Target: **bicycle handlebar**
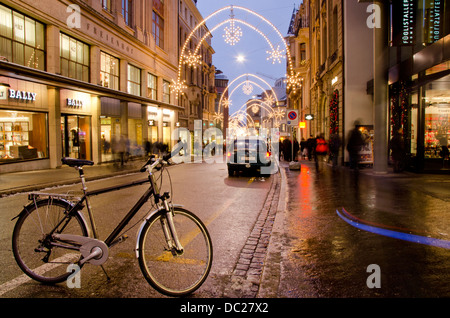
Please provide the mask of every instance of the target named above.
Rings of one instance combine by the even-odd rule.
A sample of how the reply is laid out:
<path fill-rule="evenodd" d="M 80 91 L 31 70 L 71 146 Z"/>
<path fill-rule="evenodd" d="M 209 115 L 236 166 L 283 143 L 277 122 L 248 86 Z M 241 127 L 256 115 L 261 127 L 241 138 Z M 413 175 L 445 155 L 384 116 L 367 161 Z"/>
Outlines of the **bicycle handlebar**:
<path fill-rule="evenodd" d="M 167 163 L 172 157 L 174 155 L 179 153 L 183 146 L 181 143 L 178 143 L 172 152 L 169 153 L 165 155 L 161 158 L 155 159 L 155 155 L 150 156 L 150 158 L 140 170 L 140 172 L 145 172 L 147 168 L 148 165 L 150 165 L 150 171 L 154 169 L 160 164 L 167 164 Z"/>

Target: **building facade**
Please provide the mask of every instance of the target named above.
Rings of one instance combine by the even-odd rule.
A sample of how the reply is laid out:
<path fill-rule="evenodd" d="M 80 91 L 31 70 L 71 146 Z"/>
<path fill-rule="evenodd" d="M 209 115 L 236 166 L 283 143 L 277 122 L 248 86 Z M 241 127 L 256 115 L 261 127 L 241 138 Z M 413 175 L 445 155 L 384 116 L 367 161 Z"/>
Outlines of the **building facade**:
<path fill-rule="evenodd" d="M 179 113 L 185 113 L 184 105 L 178 101 L 170 86 L 172 80 L 177 78 L 179 55 L 179 20 L 180 4 L 178 0 L 127 1 L 123 0 L 50 1 L 40 2 L 25 0 L 21 1 L 1 1 L 0 10 L 0 171 L 5 172 L 59 167 L 63 156 L 87 159 L 100 163 L 112 160 L 115 143 L 122 136 L 128 141 L 130 155 L 141 155 L 147 143 L 173 145 L 172 132 L 180 126 Z"/>
<path fill-rule="evenodd" d="M 215 87 L 215 75 L 216 71 L 212 61 L 212 57 L 215 52 L 211 45 L 211 35 L 206 25 L 202 24 L 199 28 L 203 18 L 196 6 L 196 1 L 188 0 L 179 0 L 179 39 L 180 55 L 182 60 L 181 71 L 181 80 L 184 81 L 187 87 L 179 97 L 180 103 L 184 110 L 179 113 L 179 118 L 181 127 L 185 127 L 194 132 L 194 120 L 202 120 L 204 130 L 214 125 L 215 103 L 217 95 Z M 198 55 L 198 62 L 190 64 L 183 58 L 190 55 Z"/>

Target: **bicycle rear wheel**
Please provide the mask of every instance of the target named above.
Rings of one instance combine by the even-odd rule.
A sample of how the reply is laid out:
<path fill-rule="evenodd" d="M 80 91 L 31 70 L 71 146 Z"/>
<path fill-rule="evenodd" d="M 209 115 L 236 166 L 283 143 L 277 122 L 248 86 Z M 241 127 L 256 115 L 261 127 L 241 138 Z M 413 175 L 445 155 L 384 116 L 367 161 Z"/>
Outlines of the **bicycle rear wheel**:
<path fill-rule="evenodd" d="M 144 226 L 139 241 L 139 265 L 147 281 L 157 290 L 165 295 L 174 296 L 181 296 L 189 294 L 193 292 L 200 287 L 207 277 L 211 268 L 213 255 L 211 239 L 205 226 L 200 219 L 191 212 L 181 208 L 175 208 L 173 212 L 173 219 L 178 238 L 183 247 L 183 252 L 176 253 L 170 246 L 164 233 L 164 227 L 166 223 L 166 216 L 165 212 L 158 213 L 152 216 Z"/>
<path fill-rule="evenodd" d="M 61 220 L 65 219 L 54 233 L 61 233 L 77 235 L 88 236 L 88 231 L 80 214 L 69 216 L 67 214 L 71 207 L 70 203 L 62 200 L 49 198 L 38 201 L 27 206 L 18 219 L 14 228 L 12 240 L 12 247 L 15 259 L 20 268 L 30 277 L 40 282 L 52 284 L 61 282 L 67 279 L 72 272 L 68 272 L 68 265 L 76 263 L 80 259 L 81 255 L 79 251 L 62 248 L 52 245 L 53 241 L 49 233 L 59 224 Z"/>

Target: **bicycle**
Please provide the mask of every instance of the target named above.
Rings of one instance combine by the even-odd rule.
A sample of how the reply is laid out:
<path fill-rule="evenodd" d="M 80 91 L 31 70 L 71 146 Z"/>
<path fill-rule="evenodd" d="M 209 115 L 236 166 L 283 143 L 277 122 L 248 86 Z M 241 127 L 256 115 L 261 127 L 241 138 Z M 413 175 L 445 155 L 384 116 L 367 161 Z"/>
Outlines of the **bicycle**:
<path fill-rule="evenodd" d="M 170 158 L 170 154 L 156 160 L 152 155 L 139 171 L 148 173 L 148 178 L 98 190 L 88 191 L 83 170 L 83 165 L 94 165 L 92 161 L 62 157 L 62 163 L 79 170 L 82 188 L 82 198 L 77 198 L 70 194 L 56 194 L 36 192 L 28 194 L 30 202 L 13 220 L 17 218 L 12 237 L 12 248 L 16 262 L 25 274 L 37 281 L 48 284 L 62 283 L 75 271 L 68 271 L 64 264 L 76 264 L 80 268 L 85 264 L 100 265 L 105 272 L 103 265 L 108 258 L 110 248 L 129 237 L 121 233 L 130 221 L 152 196 L 155 207 L 142 222 L 137 235 L 136 246 L 136 253 L 141 271 L 150 285 L 161 293 L 170 296 L 182 296 L 192 293 L 201 286 L 208 276 L 212 264 L 213 252 L 211 238 L 205 225 L 196 215 L 179 205 L 169 203 L 170 195 L 168 191 L 161 195 L 153 171 L 164 169 Z M 92 209 L 88 197 L 143 184 L 148 182 L 150 186 L 104 241 L 99 239 Z M 81 211 L 86 205 L 90 227 Z"/>

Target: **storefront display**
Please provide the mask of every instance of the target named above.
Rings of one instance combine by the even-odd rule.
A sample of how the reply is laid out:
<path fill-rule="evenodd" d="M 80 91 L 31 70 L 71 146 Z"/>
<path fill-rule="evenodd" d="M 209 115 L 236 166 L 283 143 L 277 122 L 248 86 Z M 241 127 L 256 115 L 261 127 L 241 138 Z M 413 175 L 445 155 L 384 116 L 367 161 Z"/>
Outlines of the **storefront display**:
<path fill-rule="evenodd" d="M 6 110 L 4 111 L 0 110 L 0 163 L 43 158 L 48 158 L 47 117 L 46 113 L 41 113 Z"/>

